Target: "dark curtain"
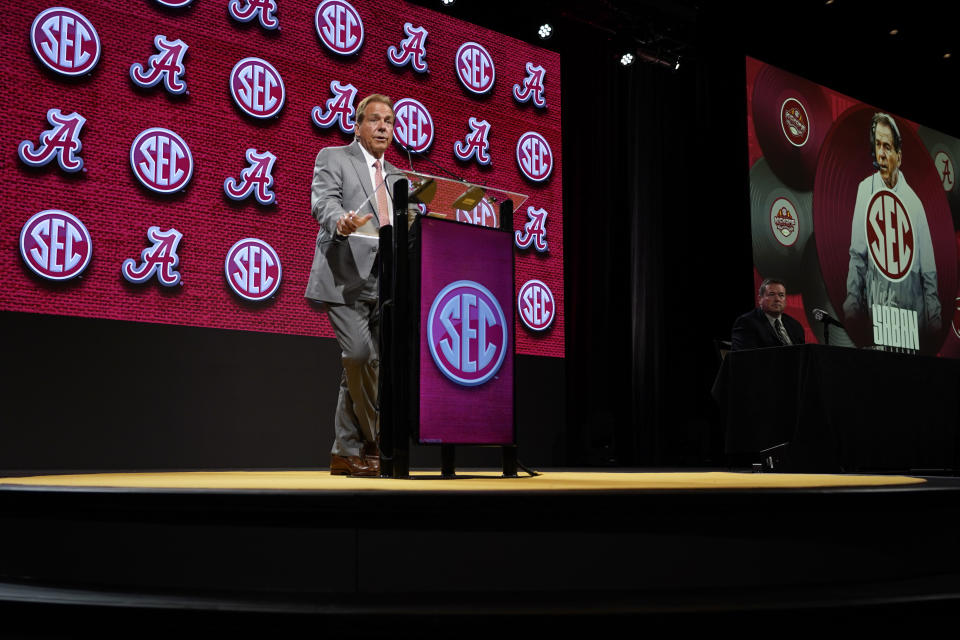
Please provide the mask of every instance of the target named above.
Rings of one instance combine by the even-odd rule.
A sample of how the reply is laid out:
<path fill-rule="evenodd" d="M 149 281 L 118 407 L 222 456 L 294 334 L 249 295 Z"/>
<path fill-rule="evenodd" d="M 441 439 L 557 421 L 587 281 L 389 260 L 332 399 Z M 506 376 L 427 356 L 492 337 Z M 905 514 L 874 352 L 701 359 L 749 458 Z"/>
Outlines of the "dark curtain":
<path fill-rule="evenodd" d="M 568 465 L 722 465 L 719 417 L 709 391 L 719 365 L 713 339 L 727 339 L 734 317 L 752 305 L 751 250 L 747 188 L 746 114 L 743 55 L 701 33 L 699 57 L 676 71 L 642 62 L 623 68 L 617 62 L 621 51 L 606 33 L 599 32 L 581 38 L 576 55 L 563 52 L 565 229 L 568 402 Z"/>

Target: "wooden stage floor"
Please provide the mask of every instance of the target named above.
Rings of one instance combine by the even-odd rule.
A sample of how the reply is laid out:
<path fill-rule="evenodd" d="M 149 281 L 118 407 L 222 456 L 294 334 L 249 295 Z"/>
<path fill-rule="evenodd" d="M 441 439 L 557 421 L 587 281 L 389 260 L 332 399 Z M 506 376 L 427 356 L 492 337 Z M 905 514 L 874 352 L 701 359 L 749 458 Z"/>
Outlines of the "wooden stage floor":
<path fill-rule="evenodd" d="M 192 471 L 170 472 L 57 474 L 0 478 L 0 487 L 30 487 L 96 489 L 212 490 L 237 491 L 406 492 L 624 492 L 665 491 L 738 491 L 902 487 L 928 484 L 924 478 L 896 475 L 787 474 L 720 472 L 646 472 L 546 471 L 535 477 L 502 478 L 496 471 L 461 471 L 456 478 L 442 479 L 438 471 L 413 471 L 409 480 L 331 476 L 327 471 Z"/>

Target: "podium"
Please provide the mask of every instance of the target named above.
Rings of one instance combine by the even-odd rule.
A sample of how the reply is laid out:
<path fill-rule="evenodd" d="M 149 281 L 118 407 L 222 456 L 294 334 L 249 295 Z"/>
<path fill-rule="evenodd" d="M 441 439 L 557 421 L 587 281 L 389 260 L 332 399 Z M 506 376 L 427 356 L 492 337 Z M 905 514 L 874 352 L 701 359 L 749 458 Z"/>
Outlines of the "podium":
<path fill-rule="evenodd" d="M 514 320 L 515 298 L 512 220 L 514 208 L 527 199 L 519 194 L 416 172 L 406 172 L 393 188 L 394 224 L 380 228 L 380 367 L 379 384 L 381 477 L 408 478 L 410 441 L 440 447 L 442 476 L 455 477 L 455 447 L 461 445 L 502 446 L 504 476 L 516 476 L 516 439 L 514 419 Z"/>

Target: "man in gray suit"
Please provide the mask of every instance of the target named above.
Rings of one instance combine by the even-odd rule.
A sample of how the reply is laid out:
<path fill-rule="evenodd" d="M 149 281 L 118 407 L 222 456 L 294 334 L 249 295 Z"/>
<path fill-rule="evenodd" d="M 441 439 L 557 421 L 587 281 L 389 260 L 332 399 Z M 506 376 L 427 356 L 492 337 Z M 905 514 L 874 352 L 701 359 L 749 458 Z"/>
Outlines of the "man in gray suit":
<path fill-rule="evenodd" d="M 343 369 L 335 418 L 335 437 L 331 458 L 331 475 L 379 476 L 378 424 L 378 347 L 379 333 L 377 257 L 379 227 L 392 222 L 392 186 L 400 176 L 398 170 L 383 158 L 392 139 L 395 114 L 389 97 L 374 93 L 362 100 L 357 109 L 354 142 L 348 146 L 323 148 L 317 156 L 313 176 L 311 197 L 312 213 L 320 225 L 314 258 L 305 296 L 323 303 L 341 349 Z"/>

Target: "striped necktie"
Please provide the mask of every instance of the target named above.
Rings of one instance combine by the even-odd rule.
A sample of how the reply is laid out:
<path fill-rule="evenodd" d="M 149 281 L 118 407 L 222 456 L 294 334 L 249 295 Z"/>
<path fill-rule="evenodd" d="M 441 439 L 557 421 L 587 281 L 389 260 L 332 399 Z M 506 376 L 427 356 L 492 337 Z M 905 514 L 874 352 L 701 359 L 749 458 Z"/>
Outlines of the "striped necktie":
<path fill-rule="evenodd" d="M 774 323 L 778 337 L 780 341 L 783 345 L 788 345 L 792 344 L 791 340 L 785 330 L 785 328 L 781 322 L 780 318 L 776 318 Z"/>

